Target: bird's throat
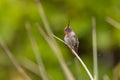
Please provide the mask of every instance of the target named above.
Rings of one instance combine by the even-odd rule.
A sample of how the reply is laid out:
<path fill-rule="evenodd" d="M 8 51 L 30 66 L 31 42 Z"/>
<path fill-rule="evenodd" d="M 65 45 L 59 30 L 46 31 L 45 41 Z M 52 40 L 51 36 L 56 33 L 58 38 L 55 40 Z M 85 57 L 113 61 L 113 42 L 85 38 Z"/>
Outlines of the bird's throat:
<path fill-rule="evenodd" d="M 71 32 L 68 32 L 66 33 L 67 35 L 68 38 L 71 34 Z"/>

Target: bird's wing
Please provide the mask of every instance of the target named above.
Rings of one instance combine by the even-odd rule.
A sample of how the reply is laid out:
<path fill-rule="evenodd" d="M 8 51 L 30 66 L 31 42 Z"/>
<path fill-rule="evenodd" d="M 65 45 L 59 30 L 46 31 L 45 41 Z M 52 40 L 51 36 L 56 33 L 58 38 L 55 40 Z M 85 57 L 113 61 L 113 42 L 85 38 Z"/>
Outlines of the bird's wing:
<path fill-rule="evenodd" d="M 78 38 L 74 35 L 72 39 L 72 42 L 74 46 L 78 48 L 79 44 Z"/>
<path fill-rule="evenodd" d="M 78 52 L 79 42 L 77 37 L 74 35 L 72 38 L 72 49 L 74 49 L 77 54 Z"/>

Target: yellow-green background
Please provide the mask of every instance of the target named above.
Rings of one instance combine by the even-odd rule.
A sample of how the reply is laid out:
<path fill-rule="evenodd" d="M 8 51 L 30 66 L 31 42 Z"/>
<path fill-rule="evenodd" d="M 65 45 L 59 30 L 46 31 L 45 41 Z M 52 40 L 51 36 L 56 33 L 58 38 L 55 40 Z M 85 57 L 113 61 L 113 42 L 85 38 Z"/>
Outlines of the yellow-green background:
<path fill-rule="evenodd" d="M 98 56 L 98 60 L 99 80 L 104 80 L 102 79 L 104 75 L 108 75 L 110 78 L 110 80 L 114 79 L 113 78 L 113 72 L 116 66 L 120 61 L 120 30 L 111 25 L 105 21 L 108 16 L 112 18 L 118 22 L 120 22 L 120 0 L 41 0 L 45 13 L 46 16 L 53 32 L 57 36 L 62 39 L 64 38 L 64 27 L 67 25 L 69 18 L 71 22 L 71 27 L 75 32 L 79 39 L 80 43 L 80 56 L 86 64 L 90 71 L 93 73 L 93 69 L 92 44 L 92 16 L 95 16 L 96 20 L 97 30 L 97 40 Z M 37 29 L 33 25 L 37 22 L 42 26 L 40 27 L 44 28 L 44 26 L 35 4 L 34 0 L 0 0 L 0 36 L 5 42 L 6 43 L 18 62 L 21 63 L 24 59 L 24 57 L 29 59 L 36 63 L 36 61 L 29 38 L 25 29 L 25 25 L 26 21 L 30 22 L 32 30 L 33 33 L 39 47 L 40 53 L 41 56 L 45 65 L 45 67 L 49 76 L 50 76 L 52 80 L 64 80 L 66 79 L 64 74 L 56 57 L 51 49 L 48 45 L 47 43 L 39 33 Z M 2 48 L 0 46 L 0 80 L 23 80 L 22 76 L 20 75 Z M 75 65 L 74 58 L 72 54 L 68 48 L 62 43 L 58 41 L 63 56 L 68 67 L 75 77 L 77 80 L 77 71 Z M 80 76 L 82 80 L 89 80 L 89 77 L 84 70 L 84 69 L 80 64 L 79 66 Z M 23 67 L 30 77 L 34 80 L 41 80 L 41 78 L 35 74 Z M 120 71 L 119 73 L 119 78 L 120 76 Z M 118 70 L 120 69 L 119 67 Z"/>

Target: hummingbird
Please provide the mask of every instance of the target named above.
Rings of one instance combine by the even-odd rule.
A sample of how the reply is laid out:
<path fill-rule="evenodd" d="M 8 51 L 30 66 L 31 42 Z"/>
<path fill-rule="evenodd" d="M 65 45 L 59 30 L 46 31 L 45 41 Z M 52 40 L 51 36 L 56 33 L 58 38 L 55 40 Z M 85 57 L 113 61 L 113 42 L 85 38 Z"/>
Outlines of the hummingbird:
<path fill-rule="evenodd" d="M 74 32 L 70 27 L 70 22 L 67 23 L 69 24 L 65 27 L 64 32 L 65 30 L 65 35 L 64 40 L 69 47 L 72 48 L 78 55 L 78 51 L 79 43 L 78 38 L 75 34 Z"/>

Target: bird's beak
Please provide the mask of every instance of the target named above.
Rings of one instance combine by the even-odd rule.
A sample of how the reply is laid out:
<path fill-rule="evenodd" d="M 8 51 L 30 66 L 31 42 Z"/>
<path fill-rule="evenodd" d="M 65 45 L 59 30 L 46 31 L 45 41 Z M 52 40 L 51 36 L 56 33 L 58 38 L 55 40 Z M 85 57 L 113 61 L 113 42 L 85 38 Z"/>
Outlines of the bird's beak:
<path fill-rule="evenodd" d="M 70 28 L 68 25 L 67 28 Z"/>

